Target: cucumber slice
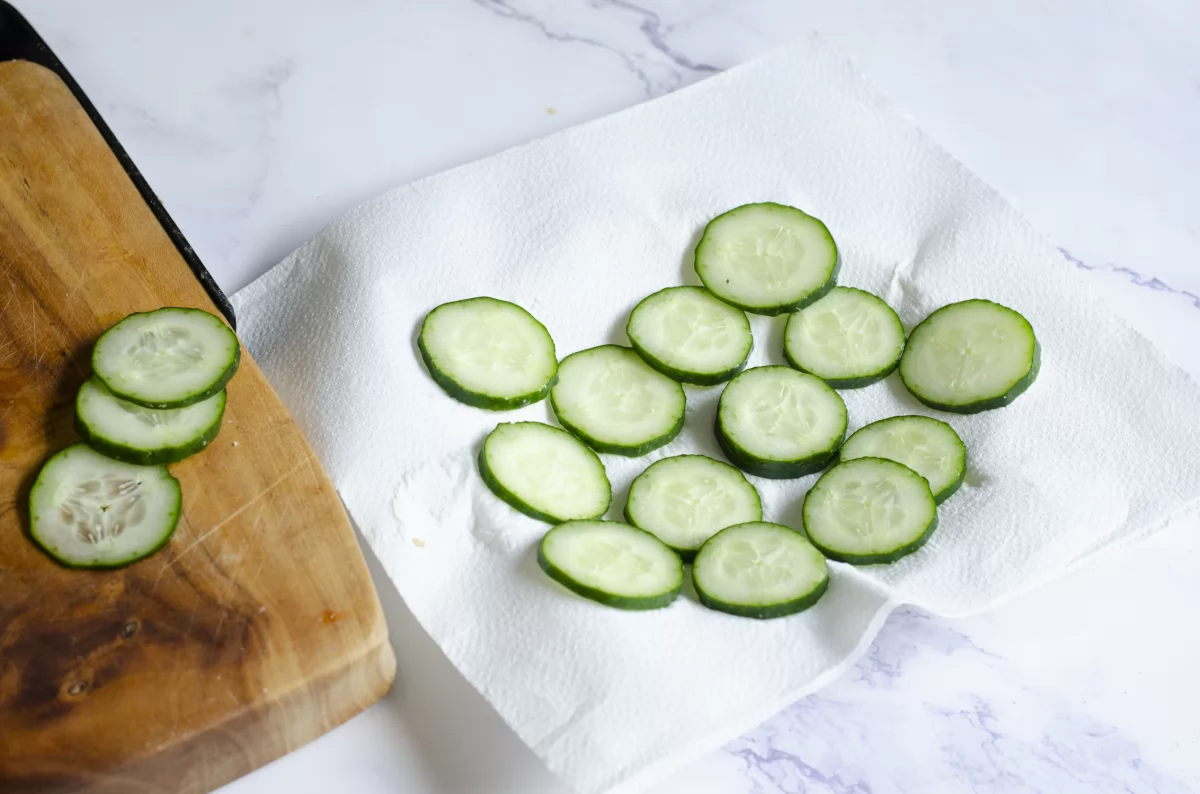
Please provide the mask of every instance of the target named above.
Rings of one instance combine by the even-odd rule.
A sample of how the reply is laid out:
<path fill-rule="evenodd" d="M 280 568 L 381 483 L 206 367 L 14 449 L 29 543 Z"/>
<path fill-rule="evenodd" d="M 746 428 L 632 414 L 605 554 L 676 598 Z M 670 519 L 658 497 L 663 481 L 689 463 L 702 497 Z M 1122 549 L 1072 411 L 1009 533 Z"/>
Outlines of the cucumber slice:
<path fill-rule="evenodd" d="M 130 464 L 149 465 L 177 462 L 204 449 L 219 433 L 226 402 L 226 394 L 224 390 L 205 400 L 182 408 L 170 409 L 150 409 L 116 398 L 97 378 L 92 377 L 83 384 L 76 397 L 76 428 L 82 438 L 95 450 L 107 456 Z"/>
<path fill-rule="evenodd" d="M 1031 324 L 1016 311 L 987 300 L 975 299 L 947 305 L 933 312 L 912 331 L 899 367 L 900 378 L 914 397 L 929 407 L 955 413 L 973 413 L 1007 406 L 1035 381 L 1040 364 L 1040 349 Z"/>
<path fill-rule="evenodd" d="M 839 450 L 839 458 L 843 461 L 866 457 L 884 458 L 898 462 L 915 471 L 928 481 L 936 503 L 940 504 L 957 491 L 964 479 L 966 468 L 966 446 L 951 426 L 939 420 L 917 415 L 887 418 L 864 426 L 851 435 Z"/>
<path fill-rule="evenodd" d="M 762 507 L 758 492 L 739 470 L 728 464 L 700 455 L 680 455 L 659 460 L 645 469 L 632 483 L 625 511 L 626 518 L 632 525 L 652 533 L 678 553 L 686 561 L 690 561 L 708 538 L 727 526 L 762 520 Z"/>
<path fill-rule="evenodd" d="M 823 379 L 832 387 L 840 389 L 860 388 L 883 379 L 897 367 L 905 346 L 905 333 L 899 317 L 883 300 L 865 291 L 839 285 L 815 302 L 789 316 L 785 331 L 784 356 L 792 366 Z"/>
<path fill-rule="evenodd" d="M 852 564 L 890 563 L 915 551 L 927 541 L 937 525 L 936 505 L 927 480 L 903 464 L 881 458 L 865 457 L 840 463 L 825 473 L 805 496 L 802 509 L 804 527 L 811 542 L 828 558 Z"/>
<path fill-rule="evenodd" d="M 479 455 L 480 472 L 485 483 L 494 494 L 513 507 L 531 517 L 551 523 L 599 517 L 607 511 L 611 500 L 611 487 L 602 462 L 592 450 L 566 431 L 538 422 L 500 423 L 486 438 Z"/>
<path fill-rule="evenodd" d="M 773 479 L 795 478 L 820 470 L 835 454 L 844 437 L 847 425 L 847 409 L 841 397 L 825 383 L 814 376 L 781 366 L 764 366 L 746 370 L 734 378 L 725 388 L 719 400 L 716 424 L 717 440 L 730 461 L 745 472 Z"/>
<path fill-rule="evenodd" d="M 571 521 L 558 525 L 547 532 L 539 546 L 538 563 L 548 575 L 579 595 L 608 606 L 630 610 L 650 610 L 668 606 L 680 592 L 683 580 L 683 566 L 679 556 L 651 534 L 624 523 L 609 521 Z"/>
<path fill-rule="evenodd" d="M 551 390 L 551 403 L 556 416 L 562 425 L 597 451 L 628 456 L 639 456 L 670 442 L 682 429 L 686 404 L 685 394 L 681 385 L 647 365 L 632 349 L 614 345 L 605 345 L 571 354 L 560 363 L 558 381 Z"/>
<path fill-rule="evenodd" d="M 179 408 L 206 400 L 221 391 L 236 372 L 240 358 L 240 347 L 234 332 L 214 315 L 198 309 L 182 308 L 164 308 L 153 311 L 129 315 L 101 335 L 93 348 L 92 365 L 94 374 L 115 397 L 149 408 Z"/>
<path fill-rule="evenodd" d="M 448 395 L 465 404 L 491 410 L 511 410 L 542 400 L 548 393 L 557 373 L 557 359 L 554 344 L 547 329 L 526 310 L 512 303 L 488 297 L 479 297 L 439 305 L 425 317 L 418 340 L 420 353 L 433 379 Z"/>
<path fill-rule="evenodd" d="M 699 601 L 708 608 L 744 617 L 767 619 L 794 614 L 813 606 L 828 589 L 829 579 L 825 558 L 803 535 L 786 526 L 764 522 L 751 522 L 724 528 L 705 543 L 695 558 L 692 574 Z"/>
<path fill-rule="evenodd" d="M 79 568 L 120 568 L 147 557 L 165 546 L 175 529 L 182 509 L 180 484 L 162 465 L 148 466 L 131 465 L 107 457 L 80 443 L 64 449 L 47 460 L 34 483 L 29 499 L 32 539 L 44 550 L 63 565 Z"/>
<path fill-rule="evenodd" d="M 719 300 L 704 288 L 684 286 L 664 289 L 643 299 L 632 312 L 626 330 L 633 348 L 651 367 L 678 381 L 698 385 L 714 385 L 728 380 L 743 368 L 752 346 L 751 328 L 745 313 Z"/>
<path fill-rule="evenodd" d="M 758 203 L 741 206 L 722 214 L 708 224 L 695 250 L 695 269 L 704 285 L 719 298 L 746 311 L 767 315 L 775 315 L 801 308 L 818 299 L 833 287 L 840 261 L 836 243 L 824 223 L 796 208 L 774 203 Z"/>

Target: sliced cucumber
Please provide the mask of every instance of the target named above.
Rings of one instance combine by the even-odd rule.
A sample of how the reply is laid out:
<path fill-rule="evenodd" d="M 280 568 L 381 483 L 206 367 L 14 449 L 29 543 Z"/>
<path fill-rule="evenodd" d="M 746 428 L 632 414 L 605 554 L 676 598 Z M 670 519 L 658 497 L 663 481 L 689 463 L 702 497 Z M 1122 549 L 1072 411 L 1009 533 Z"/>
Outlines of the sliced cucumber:
<path fill-rule="evenodd" d="M 614 345 L 605 345 L 571 354 L 560 363 L 558 381 L 551 390 L 551 405 L 561 425 L 598 451 L 629 456 L 638 456 L 669 443 L 682 429 L 686 404 L 685 394 L 680 384 L 650 367 L 632 349 Z"/>
<path fill-rule="evenodd" d="M 221 391 L 237 370 L 240 358 L 240 347 L 234 332 L 214 315 L 198 309 L 184 308 L 164 308 L 149 312 L 130 314 L 100 336 L 93 349 L 92 366 L 94 374 L 115 397 L 149 408 L 179 408 L 206 400 Z"/>
<path fill-rule="evenodd" d="M 804 528 L 810 540 L 826 557 L 851 564 L 869 564 L 893 562 L 917 550 L 927 541 L 937 525 L 936 503 L 926 479 L 902 464 L 881 458 L 864 457 L 840 463 L 826 472 L 806 495 L 802 509 Z"/>
<path fill-rule="evenodd" d="M 866 457 L 884 458 L 898 462 L 915 471 L 927 480 L 936 502 L 940 504 L 957 491 L 964 479 L 966 468 L 966 448 L 959 436 L 950 425 L 936 419 L 917 415 L 887 418 L 864 426 L 851 435 L 839 450 L 839 458 L 843 461 Z"/>
<path fill-rule="evenodd" d="M 764 522 L 751 522 L 724 528 L 705 543 L 695 558 L 692 574 L 699 600 L 707 607 L 734 615 L 762 619 L 776 618 L 797 613 L 814 605 L 827 590 L 829 582 L 826 561 L 819 551 L 799 533 L 785 526 Z"/>
<path fill-rule="evenodd" d="M 814 376 L 781 366 L 766 366 L 744 370 L 725 387 L 719 401 L 716 424 L 716 439 L 730 461 L 743 471 L 767 478 L 780 479 L 799 477 L 820 470 L 833 457 L 844 437 L 847 425 L 847 409 L 841 397 L 825 383 Z"/>
<path fill-rule="evenodd" d="M 929 407 L 955 413 L 974 413 L 1007 406 L 1027 389 L 1036 378 L 1040 363 L 1040 350 L 1032 325 L 1016 311 L 987 300 L 975 299 L 947 305 L 933 312 L 912 331 L 899 367 L 900 377 L 913 396 Z"/>
<path fill-rule="evenodd" d="M 554 344 L 547 329 L 526 310 L 512 303 L 488 297 L 479 297 L 443 304 L 433 309 L 423 321 L 417 345 L 434 381 L 452 397 L 468 405 L 493 410 L 510 410 L 539 401 L 545 397 L 554 381 L 558 367 Z"/>
<path fill-rule="evenodd" d="M 712 385 L 726 381 L 743 368 L 752 346 L 751 328 L 745 313 L 719 300 L 704 288 L 684 286 L 664 289 L 643 299 L 632 312 L 626 330 L 633 348 L 653 368 L 677 381 L 699 385 Z"/>
<path fill-rule="evenodd" d="M 205 400 L 182 408 L 170 409 L 150 409 L 117 398 L 94 376 L 87 380 L 79 390 L 76 400 L 76 428 L 82 438 L 94 449 L 109 457 L 131 464 L 150 465 L 177 462 L 204 449 L 219 433 L 226 402 L 226 394 L 224 390 Z"/>
<path fill-rule="evenodd" d="M 607 511 L 611 500 L 611 487 L 602 462 L 592 450 L 566 431 L 538 422 L 501 423 L 487 437 L 480 452 L 479 463 L 482 478 L 494 494 L 518 510 L 534 518 L 552 523 L 599 517 Z"/>
<path fill-rule="evenodd" d="M 47 460 L 34 483 L 29 499 L 32 539 L 62 565 L 81 568 L 120 568 L 151 555 L 167 544 L 180 517 L 181 493 L 178 481 L 162 466 L 143 466 L 127 464 L 102 455 L 82 443 L 64 449 Z"/>
<path fill-rule="evenodd" d="M 738 207 L 715 218 L 707 226 L 695 251 L 695 269 L 704 285 L 719 298 L 734 306 L 756 314 L 775 315 L 801 308 L 817 299 L 833 287 L 839 266 L 839 253 L 833 238 L 824 223 L 796 208 L 774 203 L 757 203 Z"/>
<path fill-rule="evenodd" d="M 648 467 L 632 482 L 625 511 L 626 519 L 632 524 L 653 534 L 689 561 L 708 538 L 726 526 L 762 520 L 762 508 L 759 494 L 740 471 L 728 464 L 700 455 L 682 455 L 659 460 Z"/>
<path fill-rule="evenodd" d="M 905 344 L 904 329 L 896 313 L 880 298 L 859 289 L 838 286 L 808 306 L 790 315 L 785 330 L 784 356 L 792 366 L 821 378 L 834 388 L 858 388 L 874 383 L 890 374 L 899 363 Z"/>
<path fill-rule="evenodd" d="M 605 605 L 630 610 L 650 610 L 668 606 L 682 589 L 683 566 L 679 556 L 651 534 L 624 523 L 609 521 L 570 521 L 552 528 L 544 537 L 539 547 L 538 562 L 548 575 L 576 593 Z"/>

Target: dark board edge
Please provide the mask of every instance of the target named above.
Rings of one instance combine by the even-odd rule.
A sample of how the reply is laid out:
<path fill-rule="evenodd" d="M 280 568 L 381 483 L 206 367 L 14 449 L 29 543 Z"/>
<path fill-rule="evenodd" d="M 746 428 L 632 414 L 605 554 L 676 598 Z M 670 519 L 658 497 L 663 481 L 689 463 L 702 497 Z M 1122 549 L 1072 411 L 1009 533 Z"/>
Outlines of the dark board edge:
<path fill-rule="evenodd" d="M 54 53 L 28 22 L 12 5 L 0 0 L 0 61 L 23 60 L 35 63 L 53 71 L 68 87 L 77 101 L 87 114 L 161 226 L 167 234 L 209 297 L 231 325 L 236 329 L 236 318 L 231 304 L 132 160 L 81 88 Z"/>

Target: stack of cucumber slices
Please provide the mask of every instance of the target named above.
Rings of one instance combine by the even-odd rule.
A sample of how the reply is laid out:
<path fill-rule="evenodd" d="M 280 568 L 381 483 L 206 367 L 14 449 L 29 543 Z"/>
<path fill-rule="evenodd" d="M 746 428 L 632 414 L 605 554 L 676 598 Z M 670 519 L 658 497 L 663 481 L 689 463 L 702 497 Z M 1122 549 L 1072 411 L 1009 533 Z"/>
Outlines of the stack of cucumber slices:
<path fill-rule="evenodd" d="M 180 516 L 181 486 L 165 467 L 203 450 L 219 433 L 226 404 L 225 386 L 238 369 L 241 348 L 233 331 L 214 315 L 198 309 L 165 308 L 129 315 L 99 337 L 92 352 L 92 376 L 80 387 L 75 400 L 75 425 L 83 441 L 52 455 L 43 466 L 30 493 L 31 535 L 35 542 L 64 566 L 84 568 L 119 568 L 151 555 L 168 543 Z"/>
<path fill-rule="evenodd" d="M 839 249 L 825 223 L 793 207 L 765 202 L 732 209 L 709 222 L 695 250 L 695 270 L 704 286 L 672 286 L 647 296 L 633 309 L 625 329 L 631 346 L 601 345 L 558 359 L 549 331 L 524 308 L 485 296 L 436 306 L 423 321 L 418 349 L 434 380 L 447 394 L 471 406 L 501 411 L 524 406 L 547 397 L 561 429 L 539 422 L 503 423 L 489 434 L 478 456 L 482 479 L 497 497 L 528 516 L 554 525 L 539 543 L 538 560 L 545 573 L 579 595 L 608 606 L 634 610 L 666 608 L 681 591 L 687 563 L 700 604 L 732 615 L 762 619 L 795 614 L 816 604 L 830 584 L 826 560 L 856 565 L 891 563 L 922 548 L 938 525 L 937 507 L 961 486 L 966 470 L 966 447 L 950 424 L 924 415 L 893 416 L 865 425 L 846 438 L 850 416 L 838 390 L 866 388 L 898 371 L 901 382 L 918 401 L 935 410 L 964 415 L 1006 406 L 1030 386 L 1038 372 L 1040 352 L 1032 327 L 1018 312 L 987 300 L 967 300 L 938 308 L 906 335 L 898 314 L 879 296 L 835 283 L 842 265 Z M 705 388 L 723 384 L 713 432 L 729 463 L 690 453 L 656 460 L 632 481 L 622 521 L 605 520 L 613 491 L 599 453 L 638 457 L 673 441 L 683 427 L 687 396 L 682 384 Z M 764 520 L 760 493 L 746 476 L 791 479 L 823 472 L 802 499 L 803 532 Z M 754 339 L 746 313 L 783 317 L 783 358 L 789 366 L 746 367 Z"/>

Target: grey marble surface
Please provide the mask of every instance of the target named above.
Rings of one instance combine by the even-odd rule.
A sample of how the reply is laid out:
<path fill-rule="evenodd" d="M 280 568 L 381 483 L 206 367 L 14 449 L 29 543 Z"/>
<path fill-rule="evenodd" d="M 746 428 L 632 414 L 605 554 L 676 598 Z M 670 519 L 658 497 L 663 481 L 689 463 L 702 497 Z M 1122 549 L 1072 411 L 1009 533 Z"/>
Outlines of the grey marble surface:
<path fill-rule="evenodd" d="M 1179 363 L 1200 375 L 1200 145 L 1200 6 L 1185 0 L 1079 3 L 1020 0 L 998 6 L 931 0 L 852 0 L 848 2 L 607 0 L 453 0 L 154 3 L 147 0 L 18 0 L 18 5 L 72 69 L 224 289 L 234 292 L 350 206 L 383 190 L 667 93 L 769 50 L 814 27 L 854 57 L 866 73 L 927 132 L 1019 206 L 1077 268 L 1081 289 L 1095 289 Z M 1198 523 L 1185 521 L 982 617 L 949 622 L 901 609 L 851 673 L 656 788 L 667 792 L 850 794 L 985 792 L 1181 792 L 1200 789 L 1200 645 L 1190 628 L 1191 605 L 1200 599 Z M 229 786 L 227 792 L 564 792 L 442 657 L 374 566 L 400 664 L 398 686 L 384 701 L 324 738 Z"/>

